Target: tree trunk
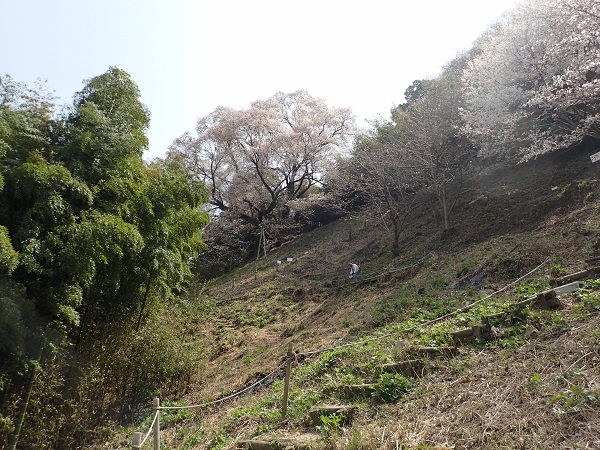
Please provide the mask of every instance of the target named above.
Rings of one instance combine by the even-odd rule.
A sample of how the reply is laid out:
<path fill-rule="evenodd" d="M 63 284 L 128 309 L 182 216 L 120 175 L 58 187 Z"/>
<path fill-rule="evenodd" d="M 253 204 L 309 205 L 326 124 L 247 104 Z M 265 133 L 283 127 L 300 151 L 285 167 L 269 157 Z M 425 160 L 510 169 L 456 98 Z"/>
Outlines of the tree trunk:
<path fill-rule="evenodd" d="M 132 346 L 126 368 L 120 395 L 121 403 L 121 410 L 119 416 L 120 420 L 123 420 L 127 411 L 128 406 L 126 400 L 129 381 L 131 377 L 132 367 L 132 359 L 135 350 Z M 138 316 L 138 319 L 136 324 L 135 333 L 137 334 L 139 331 L 143 317 L 152 281 L 154 277 L 154 265 L 150 270 L 147 281 L 143 299 Z"/>
<path fill-rule="evenodd" d="M 30 376 L 27 385 L 26 390 L 18 416 L 14 431 L 11 438 L 8 450 L 16 450 L 16 448 L 22 427 L 25 418 L 28 405 L 33 387 L 34 382 L 36 377 L 38 365 L 37 362 L 32 365 Z M 41 357 L 42 349 L 40 351 L 40 359 Z"/>
<path fill-rule="evenodd" d="M 151 283 L 153 279 L 154 273 L 154 266 L 152 266 L 149 273 L 145 289 L 143 300 L 141 305 L 135 330 L 136 334 L 138 332 L 140 327 L 149 294 Z"/>
<path fill-rule="evenodd" d="M 398 256 L 399 252 L 399 247 L 400 227 L 399 222 L 397 218 L 396 217 L 392 217 L 393 229 L 393 239 L 392 252 L 394 256 Z"/>
<path fill-rule="evenodd" d="M 444 230 L 449 231 L 450 229 L 449 212 L 447 195 L 445 187 L 445 183 L 442 183 L 438 191 L 438 198 L 442 207 L 443 219 Z"/>

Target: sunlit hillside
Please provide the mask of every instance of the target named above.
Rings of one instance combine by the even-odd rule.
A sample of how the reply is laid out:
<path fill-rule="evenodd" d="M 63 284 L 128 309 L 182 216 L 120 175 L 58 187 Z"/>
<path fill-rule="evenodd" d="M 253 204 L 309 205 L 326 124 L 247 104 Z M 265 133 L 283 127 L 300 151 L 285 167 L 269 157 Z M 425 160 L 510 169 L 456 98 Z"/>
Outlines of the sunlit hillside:
<path fill-rule="evenodd" d="M 400 254 L 394 257 L 389 250 L 389 235 L 369 210 L 358 211 L 304 235 L 224 277 L 195 287 L 182 301 L 190 315 L 180 327 L 201 348 L 204 364 L 189 381 L 186 395 L 180 398 L 160 398 L 162 405 L 199 406 L 189 409 L 163 411 L 161 437 L 166 448 L 313 448 L 317 449 L 426 448 L 593 448 L 600 445 L 598 367 L 600 337 L 598 333 L 599 284 L 586 281 L 586 294 L 567 293 L 559 296 L 560 308 L 546 309 L 530 305 L 516 310 L 514 305 L 551 288 L 549 281 L 587 268 L 586 260 L 597 253 L 600 240 L 598 168 L 589 160 L 590 148 L 571 152 L 560 152 L 518 165 L 485 167 L 460 198 L 451 233 L 442 232 L 426 206 L 404 230 Z M 418 353 L 424 348 L 446 349 L 456 344 L 451 333 L 479 324 L 493 316 L 494 334 L 459 343 L 456 352 L 437 357 Z M 408 360 L 418 368 L 412 377 L 384 377 L 384 366 Z M 290 344 L 293 352 L 287 417 L 281 415 L 286 355 Z M 133 432 L 148 430 L 150 405 L 145 419 L 100 448 L 125 447 Z M 321 413 L 318 425 L 309 421 L 310 410 L 325 405 L 350 406 L 351 416 Z M 361 278 L 355 286 L 345 273 L 351 260 L 362 264 Z"/>

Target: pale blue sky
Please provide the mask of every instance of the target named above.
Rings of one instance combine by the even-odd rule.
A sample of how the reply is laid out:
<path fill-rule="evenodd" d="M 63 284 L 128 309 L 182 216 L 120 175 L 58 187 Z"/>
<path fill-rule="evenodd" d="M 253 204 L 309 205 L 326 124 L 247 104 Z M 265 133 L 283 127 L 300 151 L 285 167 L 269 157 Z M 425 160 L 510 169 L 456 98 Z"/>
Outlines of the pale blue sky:
<path fill-rule="evenodd" d="M 290 92 L 303 89 L 335 106 L 350 106 L 360 120 L 379 117 L 388 118 L 391 106 L 404 102 L 403 93 L 413 80 L 433 76 L 460 51 L 466 49 L 489 25 L 514 6 L 516 0 L 155 0 L 0 0 L 0 74 L 12 76 L 15 80 L 32 84 L 36 78 L 47 79 L 49 87 L 59 96 L 58 104 L 70 104 L 74 93 L 82 89 L 84 80 L 102 74 L 112 65 L 127 71 L 140 88 L 142 100 L 153 114 L 149 131 L 150 148 L 144 158 L 162 157 L 172 141 L 186 131 L 193 131 L 197 118 L 206 115 L 220 105 L 244 109 L 252 101 L 269 97 L 279 91 Z"/>

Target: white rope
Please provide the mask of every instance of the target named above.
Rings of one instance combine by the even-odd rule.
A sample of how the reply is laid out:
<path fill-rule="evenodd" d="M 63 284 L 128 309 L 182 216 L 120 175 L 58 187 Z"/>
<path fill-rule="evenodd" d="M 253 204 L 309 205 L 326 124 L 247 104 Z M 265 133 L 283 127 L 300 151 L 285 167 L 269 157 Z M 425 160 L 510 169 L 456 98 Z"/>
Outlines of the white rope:
<path fill-rule="evenodd" d="M 247 387 L 242 390 L 219 399 L 212 401 L 200 404 L 185 406 L 161 406 L 160 409 L 163 410 L 171 410 L 184 409 L 199 408 L 204 407 L 223 402 L 227 400 L 238 396 L 242 394 L 260 384 L 275 373 L 283 368 L 284 364 L 283 364 L 269 374 L 264 377 L 253 384 Z"/>
<path fill-rule="evenodd" d="M 426 256 L 422 258 L 416 262 L 410 265 L 380 273 L 379 275 L 375 275 L 375 276 L 364 279 L 363 278 L 363 282 L 372 280 L 377 279 L 386 275 L 390 274 L 409 269 L 418 265 L 426 258 L 430 255 L 426 255 Z"/>
<path fill-rule="evenodd" d="M 469 311 L 472 307 L 483 301 L 488 299 L 497 294 L 503 291 L 509 287 L 521 281 L 525 278 L 538 270 L 545 264 L 548 262 L 548 259 L 529 272 L 516 280 L 512 282 L 500 289 L 470 304 L 453 312 L 419 325 L 420 326 L 424 325 L 428 325 L 460 313 Z"/>
<path fill-rule="evenodd" d="M 528 276 L 540 269 L 549 260 L 546 260 L 535 268 L 502 288 L 466 306 L 455 311 L 431 320 L 427 322 L 412 326 L 406 329 L 360 341 L 337 346 L 312 351 L 302 354 L 308 356 L 334 350 L 368 343 L 410 331 L 439 321 L 469 310 L 477 304 L 505 290 L 509 287 L 521 281 Z M 161 409 L 162 410 L 174 410 L 200 408 L 223 402 L 241 395 L 257 386 L 273 375 L 284 367 L 285 363 L 283 363 L 269 374 L 247 387 L 237 392 L 213 401 L 200 404 L 185 406 L 159 406 L 156 411 L 151 425 L 146 435 L 139 445 L 140 449 L 149 437 L 152 432 Z M 406 269 L 418 264 L 421 260 L 416 263 L 398 270 Z"/>
<path fill-rule="evenodd" d="M 546 260 L 529 272 L 500 289 L 464 307 L 447 314 L 431 320 L 430 321 L 414 325 L 406 329 L 386 334 L 361 341 L 345 344 L 338 346 L 311 351 L 303 354 L 304 356 L 308 356 L 322 353 L 328 351 L 360 345 L 390 337 L 410 331 L 428 325 L 430 325 L 439 321 L 469 310 L 477 304 L 505 290 L 509 287 L 521 281 L 528 276 L 540 269 L 540 268 L 549 261 Z"/>
<path fill-rule="evenodd" d="M 398 268 L 388 270 L 388 271 L 380 273 L 380 274 L 373 277 L 368 278 L 367 280 L 375 279 L 385 275 L 394 273 L 411 268 L 419 264 L 431 255 L 430 252 L 415 262 L 409 265 Z M 343 274 L 347 274 L 347 272 L 344 268 L 336 271 L 314 274 L 307 275 L 308 278 L 313 278 L 324 277 L 329 275 L 338 274 L 342 275 Z"/>
<path fill-rule="evenodd" d="M 139 445 L 139 448 L 141 448 L 149 437 L 153 430 L 154 426 L 155 423 L 158 417 L 158 415 L 160 411 L 158 410 L 157 410 L 154 415 L 154 418 L 150 427 L 149 430 L 144 438 Z"/>

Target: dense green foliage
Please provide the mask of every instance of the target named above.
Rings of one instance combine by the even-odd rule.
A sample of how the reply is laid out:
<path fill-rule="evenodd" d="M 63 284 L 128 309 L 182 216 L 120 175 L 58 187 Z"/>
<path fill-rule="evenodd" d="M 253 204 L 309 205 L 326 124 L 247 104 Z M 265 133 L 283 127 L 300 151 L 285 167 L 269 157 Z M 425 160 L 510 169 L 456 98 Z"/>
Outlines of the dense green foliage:
<path fill-rule="evenodd" d="M 73 442 L 84 442 L 83 432 L 149 398 L 157 390 L 176 385 L 196 362 L 192 356 L 175 361 L 169 350 L 175 348 L 178 337 L 159 323 L 175 294 L 181 290 L 191 272 L 191 263 L 204 247 L 201 231 L 209 219 L 202 207 L 207 199 L 205 185 L 193 180 L 178 162 L 157 160 L 146 164 L 141 157 L 148 144 L 146 133 L 151 115 L 140 101 L 138 88 L 125 71 L 111 67 L 106 73 L 88 80 L 83 90 L 75 95 L 74 105 L 58 119 L 53 113 L 52 98 L 39 88 L 30 88 L 7 77 L 0 78 L 0 400 L 0 434 L 13 449 L 18 440 L 20 448 L 69 448 Z M 47 442 L 38 441 L 45 434 Z M 65 417 L 78 418 L 64 422 Z"/>

